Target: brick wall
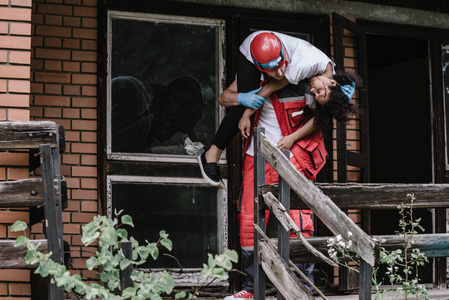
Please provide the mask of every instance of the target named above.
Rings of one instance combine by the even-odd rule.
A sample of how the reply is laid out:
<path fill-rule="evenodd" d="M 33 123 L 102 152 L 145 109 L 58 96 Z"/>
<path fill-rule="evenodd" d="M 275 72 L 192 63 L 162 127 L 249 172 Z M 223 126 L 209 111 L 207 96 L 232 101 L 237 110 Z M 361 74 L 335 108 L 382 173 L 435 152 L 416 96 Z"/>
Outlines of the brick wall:
<path fill-rule="evenodd" d="M 93 0 L 33 0 L 32 16 L 31 99 L 30 111 L 32 120 L 49 120 L 65 127 L 66 133 L 66 151 L 62 156 L 61 172 L 68 184 L 69 207 L 63 212 L 63 223 L 64 239 L 71 244 L 73 266 L 78 269 L 85 269 L 85 260 L 92 255 L 92 248 L 85 248 L 81 242 L 82 226 L 91 221 L 97 213 L 97 92 L 96 84 L 97 58 L 97 2 Z M 42 224 L 32 227 L 32 233 L 37 238 L 41 236 Z M 92 271 L 82 270 L 83 275 L 96 278 L 96 274 Z M 78 274 L 82 271 L 72 271 Z"/>
<path fill-rule="evenodd" d="M 31 37 L 31 0 L 0 0 L 0 121 L 29 121 L 30 115 L 29 109 L 30 89 L 30 59 Z M 29 282 L 30 270 L 0 270 L 0 298 L 5 299 L 30 299 L 30 286 Z M 23 153 L 16 151 L 0 152 L 0 180 L 12 180 L 29 178 L 28 167 L 28 153 Z M 27 209 L 0 209 L 0 239 L 9 239 L 14 238 L 18 235 L 9 232 L 10 225 L 19 219 L 29 221 L 29 214 Z"/>

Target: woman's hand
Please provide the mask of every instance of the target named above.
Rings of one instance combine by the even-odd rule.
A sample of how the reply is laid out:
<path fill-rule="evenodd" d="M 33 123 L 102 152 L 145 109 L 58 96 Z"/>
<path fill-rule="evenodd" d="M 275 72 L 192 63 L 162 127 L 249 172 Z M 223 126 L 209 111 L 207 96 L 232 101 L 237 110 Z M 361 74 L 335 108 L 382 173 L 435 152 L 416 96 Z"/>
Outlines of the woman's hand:
<path fill-rule="evenodd" d="M 251 123 L 250 118 L 244 114 L 240 120 L 238 126 L 238 127 L 240 130 L 241 134 L 244 138 L 248 138 L 250 133 L 250 129 Z"/>
<path fill-rule="evenodd" d="M 286 136 L 285 136 L 280 139 L 277 144 L 277 148 L 281 150 L 290 150 L 290 149 L 296 140 L 290 135 Z"/>

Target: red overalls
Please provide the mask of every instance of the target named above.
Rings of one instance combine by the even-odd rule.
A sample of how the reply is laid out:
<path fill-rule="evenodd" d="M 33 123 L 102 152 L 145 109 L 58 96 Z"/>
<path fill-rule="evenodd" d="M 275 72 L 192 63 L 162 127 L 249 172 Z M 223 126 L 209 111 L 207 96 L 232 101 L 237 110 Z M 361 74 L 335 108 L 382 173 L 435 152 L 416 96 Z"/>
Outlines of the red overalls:
<path fill-rule="evenodd" d="M 326 162 L 327 151 L 325 149 L 321 131 L 317 129 L 307 136 L 301 139 L 294 144 L 290 150 L 293 155 L 290 160 L 301 173 L 311 180 L 314 180 L 319 172 Z M 254 246 L 254 175 L 253 156 L 248 155 L 244 155 L 244 175 L 243 190 L 239 207 L 240 212 L 239 216 L 240 224 L 240 242 L 243 250 L 252 251 Z M 312 117 L 312 113 L 306 104 L 304 97 L 287 97 L 279 99 L 277 93 L 273 93 L 270 99 L 275 111 L 278 122 L 283 136 L 289 135 L 302 126 Z M 295 222 L 301 230 L 304 237 L 310 237 L 313 230 L 313 223 L 310 216 L 313 211 L 307 210 L 291 210 L 290 214 Z M 278 175 L 267 162 L 265 165 L 265 183 L 269 184 L 278 182 Z M 256 126 L 260 117 L 261 109 L 256 111 L 252 128 Z M 244 152 L 245 154 L 251 138 L 250 136 L 245 142 Z"/>

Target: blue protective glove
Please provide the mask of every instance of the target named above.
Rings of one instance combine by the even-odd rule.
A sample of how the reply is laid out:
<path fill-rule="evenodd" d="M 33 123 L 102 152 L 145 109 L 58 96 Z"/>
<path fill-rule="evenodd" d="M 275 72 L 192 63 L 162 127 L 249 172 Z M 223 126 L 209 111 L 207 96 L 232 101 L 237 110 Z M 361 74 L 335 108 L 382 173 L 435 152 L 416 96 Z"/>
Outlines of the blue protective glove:
<path fill-rule="evenodd" d="M 263 97 L 256 94 L 263 88 L 261 87 L 257 89 L 246 93 L 239 93 L 238 98 L 238 103 L 246 107 L 253 109 L 257 109 L 261 107 L 266 101 L 267 100 Z"/>

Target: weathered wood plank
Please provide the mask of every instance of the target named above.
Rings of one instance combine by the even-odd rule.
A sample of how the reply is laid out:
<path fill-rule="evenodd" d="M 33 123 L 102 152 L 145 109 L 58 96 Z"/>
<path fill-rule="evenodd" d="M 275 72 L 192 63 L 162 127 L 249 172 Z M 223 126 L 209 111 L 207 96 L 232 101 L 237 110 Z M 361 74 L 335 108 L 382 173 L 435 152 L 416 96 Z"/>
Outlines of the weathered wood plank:
<path fill-rule="evenodd" d="M 410 254 L 413 249 L 418 248 L 421 252 L 425 253 L 427 257 L 437 258 L 440 257 L 449 257 L 449 234 L 445 233 L 439 234 L 419 234 L 414 237 L 416 243 L 409 248 Z M 291 239 L 290 242 L 290 258 L 294 263 L 303 262 L 320 262 L 320 260 L 309 251 L 299 240 Z M 385 239 L 385 242 L 381 244 L 388 252 L 403 247 L 403 239 L 397 235 L 380 235 L 378 236 L 372 236 L 378 240 Z M 308 242 L 317 250 L 326 255 L 328 250 L 327 241 L 330 237 L 314 237 L 308 238 Z M 276 243 L 276 238 L 271 240 Z"/>
<path fill-rule="evenodd" d="M 416 198 L 413 204 L 413 208 L 440 208 L 449 207 L 449 184 L 414 184 L 350 183 L 335 184 L 323 183 L 315 183 L 315 185 L 341 209 L 396 209 L 402 203 L 406 203 L 411 200 L 406 195 L 413 193 Z M 296 194 L 291 193 L 291 209 L 307 209 L 308 207 L 302 199 Z M 277 184 L 261 186 L 262 193 L 272 192 L 276 198 L 278 188 Z"/>
<path fill-rule="evenodd" d="M 0 122 L 0 149 L 38 149 L 40 144 L 49 144 L 53 147 L 57 146 L 56 140 L 57 136 L 56 131 L 58 127 L 56 123 L 48 121 L 31 121 L 27 122 Z"/>
<path fill-rule="evenodd" d="M 263 195 L 266 204 L 271 210 L 276 217 L 280 224 L 284 227 L 286 231 L 295 234 L 308 250 L 313 254 L 318 257 L 323 261 L 332 266 L 337 267 L 339 266 L 336 263 L 328 258 L 320 252 L 315 249 L 308 243 L 308 239 L 302 236 L 299 228 L 292 219 L 289 214 L 280 202 L 274 197 L 272 193 L 268 193 Z M 287 240 L 289 238 L 287 235 Z"/>
<path fill-rule="evenodd" d="M 315 214 L 335 235 L 340 234 L 347 240 L 352 240 L 355 250 L 365 261 L 371 265 L 375 265 L 375 255 L 374 251 L 375 245 L 374 241 L 359 227 L 327 196 L 293 166 L 288 159 L 283 156 L 279 149 L 278 149 L 267 140 L 263 134 L 261 134 L 261 153 L 264 158 L 278 173 L 303 200 L 307 205 Z"/>
<path fill-rule="evenodd" d="M 34 268 L 37 266 L 31 266 L 26 264 L 25 259 L 24 259 L 28 250 L 26 245 L 22 245 L 14 248 L 14 240 L 0 240 L 0 269 L 13 269 L 30 268 Z M 31 242 L 36 245 L 40 244 L 38 250 L 44 253 L 48 253 L 47 240 L 32 240 Z"/>
<path fill-rule="evenodd" d="M 42 180 L 41 178 L 31 178 L 33 179 L 28 179 L 13 181 L 0 182 L 0 208 L 15 207 L 35 207 L 43 205 Z M 61 189 L 62 203 L 67 205 L 67 185 L 66 181 L 61 181 Z M 54 180 L 57 204 L 59 204 L 59 190 L 57 180 Z"/>
<path fill-rule="evenodd" d="M 307 291 L 306 287 L 290 269 L 288 264 L 283 260 L 272 246 L 267 243 L 260 243 L 259 259 L 262 267 L 266 275 L 287 300 L 310 300 L 315 299 L 311 293 Z"/>

